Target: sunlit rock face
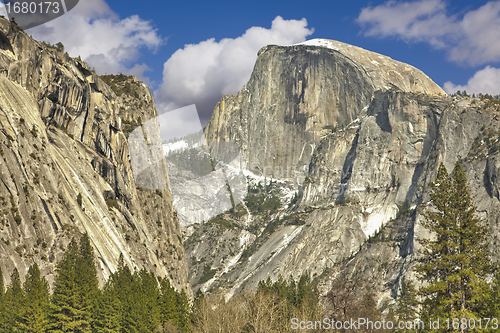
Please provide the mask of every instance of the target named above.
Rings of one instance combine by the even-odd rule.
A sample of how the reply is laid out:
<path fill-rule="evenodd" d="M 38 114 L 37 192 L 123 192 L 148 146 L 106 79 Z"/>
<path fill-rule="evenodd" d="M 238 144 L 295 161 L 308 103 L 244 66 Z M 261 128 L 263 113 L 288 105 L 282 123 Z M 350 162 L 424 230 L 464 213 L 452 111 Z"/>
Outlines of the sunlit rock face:
<path fill-rule="evenodd" d="M 314 40 L 291 46 L 267 46 L 260 50 L 250 80 L 236 96 L 224 96 L 217 105 L 205 132 L 209 142 L 229 142 L 239 144 L 250 177 L 263 183 L 272 179 L 285 189 L 283 197 L 289 194 L 290 187 L 297 191 L 298 199 L 291 205 L 289 196 L 282 200 L 282 207 L 276 212 L 254 212 L 242 216 L 226 214 L 225 219 L 233 223 L 231 228 L 223 227 L 220 219 L 185 231 L 188 238 L 186 249 L 192 285 L 203 288 L 221 285 L 231 292 L 246 287 L 255 288 L 259 280 L 292 276 L 297 277 L 306 272 L 320 279 L 323 292 L 327 290 L 332 277 L 346 269 L 358 269 L 372 282 L 381 297 L 395 296 L 402 276 L 412 273 L 413 258 L 420 248 L 415 238 L 431 236 L 421 227 L 422 213 L 428 208 L 430 183 L 435 175 L 439 163 L 443 162 L 450 172 L 457 160 L 461 161 L 466 172 L 481 216 L 490 225 L 493 251 L 497 251 L 495 247 L 499 213 L 498 176 L 500 165 L 498 161 L 498 106 L 484 99 L 447 96 L 442 89 L 418 69 L 385 56 L 342 43 L 328 40 Z M 374 234 L 379 234 L 376 244 L 366 242 Z M 209 263 L 199 261 L 210 253 Z"/>
<path fill-rule="evenodd" d="M 254 173 L 281 178 L 291 178 L 307 169 L 310 161 L 323 136 L 334 128 L 344 127 L 367 114 L 367 110 L 373 100 L 375 92 L 396 91 L 427 94 L 441 96 L 446 93 L 419 70 L 381 55 L 334 41 L 324 41 L 328 47 L 318 46 L 324 44 L 309 42 L 313 45 L 277 46 L 268 46 L 261 49 L 253 72 L 249 81 L 237 96 L 225 96 L 217 105 L 205 132 L 209 141 L 221 141 L 238 143 L 242 147 L 246 164 Z"/>
<path fill-rule="evenodd" d="M 138 187 L 131 167 L 128 135 L 135 127 L 158 114 L 148 87 L 131 77 L 123 77 L 115 82 L 114 90 L 101 80 L 85 63 L 47 45 L 33 40 L 17 27 L 4 19 L 0 19 L 0 198 L 0 265 L 7 279 L 15 267 L 24 275 L 31 264 L 36 261 L 49 281 L 53 281 L 55 267 L 70 239 L 87 231 L 95 249 L 101 282 L 116 270 L 120 252 L 130 268 L 147 268 L 162 277 L 168 277 L 176 287 L 190 290 L 180 227 L 173 205 L 166 174 L 158 181 L 158 191 Z M 149 140 L 160 140 L 159 134 Z"/>

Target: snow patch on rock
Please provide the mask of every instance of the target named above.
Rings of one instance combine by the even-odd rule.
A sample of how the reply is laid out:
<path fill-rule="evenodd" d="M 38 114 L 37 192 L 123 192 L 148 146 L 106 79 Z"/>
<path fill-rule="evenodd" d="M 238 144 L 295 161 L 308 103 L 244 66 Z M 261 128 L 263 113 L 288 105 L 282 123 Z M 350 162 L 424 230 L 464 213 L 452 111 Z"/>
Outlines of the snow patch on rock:
<path fill-rule="evenodd" d="M 331 41 L 323 39 L 314 39 L 291 45 L 289 46 L 301 45 L 318 46 L 327 48 L 332 49 L 337 51 L 341 51 L 340 50 L 337 46 L 336 48 Z"/>

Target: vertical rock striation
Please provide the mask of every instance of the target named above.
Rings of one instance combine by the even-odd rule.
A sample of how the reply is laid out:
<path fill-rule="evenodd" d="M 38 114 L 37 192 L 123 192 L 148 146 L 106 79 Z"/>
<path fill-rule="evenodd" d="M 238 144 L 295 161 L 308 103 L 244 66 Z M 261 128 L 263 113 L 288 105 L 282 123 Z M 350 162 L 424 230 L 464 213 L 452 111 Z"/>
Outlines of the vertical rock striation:
<path fill-rule="evenodd" d="M 110 89 L 82 60 L 70 58 L 67 54 L 32 39 L 13 23 L 0 18 L 0 259 L 0 264 L 7 277 L 16 266 L 22 277 L 34 261 L 38 263 L 43 273 L 52 282 L 55 266 L 71 238 L 87 231 L 95 248 L 101 281 L 116 269 L 119 254 L 123 253 L 127 264 L 133 268 L 147 268 L 162 277 L 169 277 L 175 287 L 190 291 L 179 223 L 174 210 L 166 176 L 161 180 L 163 184 L 158 191 L 138 188 L 130 163 L 128 133 L 143 122 L 158 115 L 149 88 L 131 77 L 117 76 Z"/>

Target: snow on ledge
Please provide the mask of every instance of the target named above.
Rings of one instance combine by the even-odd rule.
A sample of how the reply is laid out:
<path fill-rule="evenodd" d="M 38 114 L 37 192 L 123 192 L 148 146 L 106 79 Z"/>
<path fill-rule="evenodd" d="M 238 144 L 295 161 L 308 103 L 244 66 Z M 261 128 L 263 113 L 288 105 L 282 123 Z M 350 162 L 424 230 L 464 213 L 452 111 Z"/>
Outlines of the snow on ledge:
<path fill-rule="evenodd" d="M 338 51 L 340 51 L 341 50 L 337 47 L 335 47 L 331 41 L 324 39 L 312 39 L 307 41 L 291 45 L 285 45 L 283 46 L 288 46 L 303 45 L 316 46 L 323 47 L 331 49 Z"/>

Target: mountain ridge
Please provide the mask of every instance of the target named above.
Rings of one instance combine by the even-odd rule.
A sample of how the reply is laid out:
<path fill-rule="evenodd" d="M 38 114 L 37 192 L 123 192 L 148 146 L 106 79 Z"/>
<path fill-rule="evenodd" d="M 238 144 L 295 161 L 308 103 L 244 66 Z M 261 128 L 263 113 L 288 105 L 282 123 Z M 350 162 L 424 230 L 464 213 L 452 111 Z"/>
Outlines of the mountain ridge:
<path fill-rule="evenodd" d="M 415 75 L 386 76 L 382 73 L 375 76 L 351 58 L 364 58 L 364 67 L 368 65 L 380 55 L 335 41 L 315 42 L 318 45 L 267 46 L 261 49 L 250 80 L 237 95 L 224 96 L 217 105 L 205 132 L 209 142 L 232 142 L 240 146 L 247 170 L 267 181 L 255 196 L 259 202 L 267 202 L 274 196 L 270 180 L 279 180 L 292 185 L 298 196 L 275 209 L 246 211 L 253 200 L 251 196 L 231 213 L 222 214 L 205 224 L 194 226 L 186 240 L 186 247 L 191 283 L 195 289 L 223 287 L 230 295 L 240 289 L 255 288 L 260 280 L 295 277 L 308 272 L 317 280 L 324 295 L 328 292 L 335 277 L 358 271 L 372 281 L 378 300 L 393 301 L 404 276 L 413 276 L 413 264 L 420 248 L 414 243 L 415 237 L 431 237 L 421 225 L 423 211 L 427 208 L 429 185 L 441 161 L 450 171 L 457 160 L 461 160 L 483 218 L 487 221 L 493 245 L 498 231 L 498 199 L 496 195 L 496 143 L 489 141 L 487 150 L 481 137 L 496 138 L 499 106 L 491 96 L 476 98 L 448 95 L 421 71 L 400 63 L 394 67 L 405 67 Z M 498 252 L 492 244 L 493 261 L 497 260 Z M 373 245 L 368 241 L 375 236 L 382 240 Z M 383 55 L 389 65 L 397 62 Z M 248 240 L 234 245 L 238 238 Z M 234 262 L 229 268 L 221 262 Z M 478 148 L 490 153 L 477 154 Z M 368 273 L 379 268 L 379 274 Z M 351 52 L 349 59 L 342 52 Z M 387 230 L 393 230 L 394 235 L 387 234 Z M 385 259 L 378 263 L 377 256 Z"/>
<path fill-rule="evenodd" d="M 147 87 L 132 77 L 116 77 L 118 83 L 129 87 L 118 95 L 91 70 L 86 63 L 44 43 L 33 40 L 11 22 L 0 18 L 0 85 L 0 139 L 2 150 L 0 159 L 2 210 L 0 230 L 0 264 L 7 280 L 15 266 L 23 277 L 33 261 L 39 265 L 43 275 L 52 283 L 55 267 L 70 239 L 88 232 L 96 253 L 99 279 L 102 283 L 117 267 L 119 254 L 123 253 L 126 264 L 133 268 L 152 270 L 157 276 L 169 278 L 177 289 L 185 289 L 190 296 L 192 291 L 187 281 L 187 270 L 179 223 L 173 206 L 167 178 L 158 191 L 136 188 L 136 176 L 130 163 L 129 143 L 127 136 L 133 128 L 158 115 L 151 93 Z M 159 132 L 150 134 L 153 140 L 159 138 Z"/>

